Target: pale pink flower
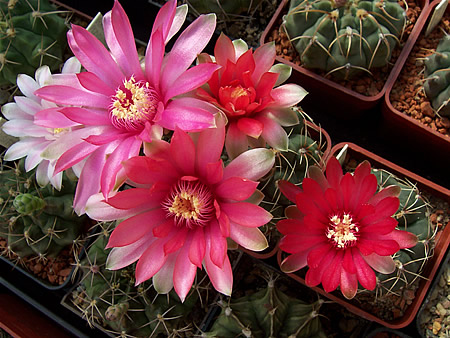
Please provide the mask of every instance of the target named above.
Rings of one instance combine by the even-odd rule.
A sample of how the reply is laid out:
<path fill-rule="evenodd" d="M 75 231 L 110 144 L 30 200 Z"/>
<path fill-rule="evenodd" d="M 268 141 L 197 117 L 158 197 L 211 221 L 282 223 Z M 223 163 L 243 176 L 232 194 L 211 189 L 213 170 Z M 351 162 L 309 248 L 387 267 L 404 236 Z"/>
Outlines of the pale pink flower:
<path fill-rule="evenodd" d="M 224 122 L 218 120 L 216 129 L 207 129 L 191 137 L 180 129 L 176 129 L 170 143 L 159 141 L 152 142 L 146 150 L 151 152 L 151 157 L 141 156 L 132 158 L 124 162 L 125 171 L 129 179 L 140 187 L 120 191 L 105 202 L 99 193 L 89 199 L 86 209 L 87 214 L 93 219 L 104 220 L 124 219 L 112 233 L 107 247 L 114 247 L 107 258 L 107 268 L 116 270 L 138 261 L 136 267 L 136 285 L 152 277 L 155 289 L 161 293 L 168 293 L 173 287 L 183 301 L 192 286 L 198 268 L 204 267 L 215 289 L 227 295 L 231 295 L 233 278 L 230 262 L 227 253 L 227 237 L 249 250 L 262 251 L 268 246 L 266 238 L 258 228 L 271 220 L 271 214 L 258 205 L 262 194 L 256 188 L 260 178 L 270 171 L 274 163 L 274 151 L 262 148 L 250 150 L 240 155 L 224 168 L 221 158 L 225 134 Z"/>
<path fill-rule="evenodd" d="M 214 126 L 213 108 L 201 100 L 187 97 L 173 98 L 193 90 L 205 83 L 218 66 L 214 65 L 201 65 L 189 68 L 197 56 L 207 44 L 215 29 L 215 15 L 202 15 L 181 33 L 170 52 L 164 56 L 166 44 L 182 26 L 187 12 L 187 6 L 176 7 L 176 0 L 171 0 L 162 7 L 155 20 L 145 56 L 145 70 L 141 67 L 130 22 L 119 2 L 115 1 L 113 9 L 104 16 L 103 23 L 108 49 L 84 28 L 74 25 L 68 33 L 68 42 L 73 52 L 87 71 L 77 74 L 76 81 L 44 87 L 35 92 L 37 96 L 56 103 L 71 106 L 60 110 L 61 114 L 37 113 L 35 122 L 43 126 L 55 125 L 69 119 L 86 127 L 61 138 L 43 152 L 42 156 L 49 159 L 57 159 L 55 172 L 68 168 L 86 158 L 77 187 L 74 203 L 76 213 L 83 213 L 85 204 L 89 196 L 101 190 L 105 197 L 115 188 L 121 184 L 121 162 L 139 154 L 142 144 L 161 137 L 163 128 L 195 131 Z"/>
<path fill-rule="evenodd" d="M 337 159 L 333 157 L 327 162 L 326 177 L 318 167 L 312 165 L 308 170 L 308 177 L 303 180 L 302 189 L 287 181 L 280 181 L 279 187 L 283 194 L 296 204 L 285 211 L 290 218 L 277 222 L 277 229 L 284 235 L 279 244 L 280 249 L 290 254 L 281 262 L 281 269 L 285 272 L 293 272 L 309 265 L 305 280 L 307 285 L 315 286 L 321 283 L 326 292 L 331 292 L 339 286 L 344 296 L 349 299 L 353 298 L 358 290 L 358 281 L 364 289 L 373 290 L 376 285 L 375 271 L 386 274 L 393 273 L 396 267 L 392 255 L 401 249 L 412 247 L 417 243 L 416 234 L 396 229 L 397 221 L 393 216 L 398 211 L 400 186 L 389 186 L 377 192 L 377 180 L 371 169 L 369 162 L 365 161 L 358 166 L 353 174 L 349 173 L 343 174 L 342 169 Z"/>
<path fill-rule="evenodd" d="M 39 185 L 43 187 L 50 182 L 57 190 L 61 190 L 62 174 L 64 173 L 60 172 L 54 175 L 56 161 L 45 160 L 41 157 L 41 153 L 49 146 L 58 140 L 63 135 L 81 127 L 78 123 L 72 121 L 66 118 L 56 111 L 60 108 L 55 103 L 44 100 L 34 95 L 35 91 L 43 86 L 55 84 L 64 80 L 64 78 L 75 76 L 72 74 L 80 71 L 81 65 L 75 57 L 71 57 L 64 65 L 61 74 L 52 75 L 48 66 L 43 66 L 37 69 L 35 73 L 35 79 L 25 74 L 18 74 L 17 83 L 19 89 L 25 96 L 15 96 L 15 102 L 8 103 L 2 106 L 2 113 L 9 121 L 5 122 L 2 128 L 5 133 L 20 138 L 20 140 L 9 147 L 3 158 L 7 161 L 12 161 L 26 156 L 25 163 L 25 170 L 29 171 L 36 168 L 36 180 Z M 42 110 L 60 115 L 61 121 L 57 128 L 48 127 L 44 127 L 34 124 L 34 118 L 35 114 Z M 76 174 L 79 174 L 80 166 L 73 167 Z"/>
<path fill-rule="evenodd" d="M 197 89 L 197 95 L 221 109 L 227 115 L 228 121 L 227 134 L 225 144 L 228 155 L 232 158 L 247 150 L 249 146 L 256 147 L 263 147 L 267 144 L 277 150 L 288 151 L 288 138 L 286 132 L 282 127 L 296 125 L 299 121 L 297 114 L 292 108 L 302 100 L 307 93 L 303 88 L 296 84 L 288 84 L 280 85 L 290 76 L 291 67 L 281 64 L 273 65 L 276 55 L 274 43 L 264 44 L 255 50 L 249 49 L 243 40 L 232 41 L 223 34 L 217 40 L 214 51 L 214 59 L 206 54 L 201 54 L 198 60 L 202 63 L 215 63 L 222 66 L 211 78 L 205 87 Z"/>

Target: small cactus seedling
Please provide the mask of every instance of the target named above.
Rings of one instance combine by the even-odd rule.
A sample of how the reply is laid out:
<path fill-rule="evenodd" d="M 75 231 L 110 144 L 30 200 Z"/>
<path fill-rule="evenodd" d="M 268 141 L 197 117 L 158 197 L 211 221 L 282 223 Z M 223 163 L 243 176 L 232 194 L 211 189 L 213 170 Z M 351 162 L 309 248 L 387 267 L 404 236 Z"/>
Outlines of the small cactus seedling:
<path fill-rule="evenodd" d="M 372 0 L 368 1 L 346 0 L 339 1 L 329 0 L 314 1 L 306 0 L 291 0 L 289 10 L 284 19 L 283 25 L 292 44 L 299 54 L 302 67 L 320 69 L 339 78 L 347 79 L 362 71 L 370 72 L 372 68 L 385 66 L 389 62 L 393 50 L 399 41 L 399 37 L 402 35 L 406 21 L 406 11 L 394 0 Z"/>
<path fill-rule="evenodd" d="M 56 11 L 54 6 L 50 4 L 48 0 L 11 0 L 0 2 L 0 85 L 11 84 L 15 84 L 17 75 L 23 73 L 32 76 L 37 68 L 43 65 L 48 65 L 52 70 L 56 70 L 62 62 L 63 56 L 63 51 L 66 45 L 66 38 L 65 36 L 67 29 L 64 19 L 58 15 L 59 11 Z"/>
<path fill-rule="evenodd" d="M 450 115 L 450 39 L 450 35 L 445 34 L 439 43 L 435 52 L 424 60 L 425 68 L 425 72 L 424 74 L 425 78 L 424 89 L 427 96 L 431 102 L 432 106 L 439 115 L 449 117 Z"/>
<path fill-rule="evenodd" d="M 86 223 L 86 216 L 78 217 L 74 212 L 72 206 L 76 182 L 64 175 L 62 188 L 59 192 L 49 185 L 43 188 L 39 187 L 35 180 L 35 170 L 25 172 L 24 165 L 25 160 L 21 160 L 14 168 L 9 169 L 2 167 L 0 174 L 0 236 L 5 237 L 8 245 L 5 254 L 12 256 L 16 255 L 20 258 L 24 258 L 30 255 L 36 255 L 40 257 L 55 257 L 66 246 L 76 243 Z"/>

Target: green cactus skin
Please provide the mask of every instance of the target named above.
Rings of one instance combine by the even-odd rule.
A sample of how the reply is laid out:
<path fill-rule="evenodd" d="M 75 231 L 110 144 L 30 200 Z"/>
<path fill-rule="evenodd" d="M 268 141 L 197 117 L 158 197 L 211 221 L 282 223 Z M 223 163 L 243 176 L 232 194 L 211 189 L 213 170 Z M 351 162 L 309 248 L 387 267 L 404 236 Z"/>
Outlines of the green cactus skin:
<path fill-rule="evenodd" d="M 210 331 L 203 334 L 202 337 L 309 337 L 326 337 L 325 333 L 323 332 L 319 318 L 319 310 L 324 300 L 319 300 L 311 304 L 305 302 L 299 299 L 290 297 L 275 286 L 275 281 L 270 277 L 266 287 L 252 294 L 236 299 L 232 298 L 229 302 L 219 301 L 221 312 Z"/>
<path fill-rule="evenodd" d="M 135 264 L 116 271 L 106 270 L 105 265 L 110 249 L 105 249 L 111 231 L 115 224 L 111 222 L 102 226 L 103 230 L 100 235 L 90 246 L 84 259 L 78 262 L 77 267 L 82 273 L 82 280 L 76 290 L 72 292 L 71 302 L 81 311 L 82 315 L 88 322 L 90 326 L 99 325 L 107 331 L 116 335 L 139 337 L 178 337 L 182 335 L 192 336 L 196 328 L 192 323 L 192 314 L 201 314 L 201 319 L 207 313 L 200 296 L 210 289 L 209 285 L 204 285 L 203 281 L 194 283 L 193 289 L 182 304 L 174 289 L 166 295 L 158 295 L 152 287 L 151 282 L 145 282 L 136 287 L 134 274 Z"/>
<path fill-rule="evenodd" d="M 448 104 L 450 100 L 450 35 L 446 34 L 440 41 L 434 54 L 424 60 L 425 70 L 424 76 L 426 80 L 423 86 L 426 94 L 428 98 L 431 102 L 432 106 L 440 116 L 450 117 L 450 104 Z"/>
<path fill-rule="evenodd" d="M 320 69 L 334 75 L 337 79 L 348 79 L 363 71 L 369 72 L 373 68 L 385 66 L 391 58 L 392 52 L 399 40 L 406 22 L 406 11 L 394 0 L 370 0 L 366 1 L 350 0 L 337 1 L 331 0 L 312 1 L 308 0 L 291 0 L 289 11 L 284 17 L 283 24 L 288 36 L 299 55 L 303 67 L 314 69 Z"/>
<path fill-rule="evenodd" d="M 399 208 L 394 217 L 398 222 L 397 228 L 411 232 L 418 236 L 418 243 L 414 247 L 407 249 L 403 249 L 393 256 L 396 266 L 396 270 L 391 274 L 386 275 L 382 274 L 377 274 L 377 288 L 379 294 L 387 293 L 385 294 L 394 293 L 401 294 L 402 290 L 410 288 L 415 281 L 419 279 L 425 264 L 432 254 L 432 248 L 434 241 L 434 233 L 429 220 L 429 204 L 419 193 L 418 188 L 405 181 L 404 181 L 384 170 L 374 170 L 373 172 L 378 180 L 380 189 L 391 185 L 395 185 L 401 187 L 401 192 L 399 196 L 400 204 Z"/>
<path fill-rule="evenodd" d="M 214 13 L 218 14 L 219 16 L 224 15 L 242 15 L 249 14 L 254 9 L 258 7 L 262 0 L 235 0 L 231 1 L 219 0 L 190 0 L 186 1 L 193 10 L 199 14 Z"/>
<path fill-rule="evenodd" d="M 55 257 L 65 247 L 74 243 L 79 237 L 87 221 L 86 216 L 78 217 L 74 212 L 72 206 L 76 182 L 70 179 L 64 174 L 62 188 L 60 192 L 48 185 L 43 188 L 39 187 L 34 179 L 35 171 L 25 172 L 24 167 L 24 160 L 21 160 L 16 168 L 10 169 L 3 168 L 0 172 L 0 235 L 6 238 L 8 243 L 6 255 L 22 258 L 32 255 L 37 255 L 41 257 Z"/>
<path fill-rule="evenodd" d="M 63 52 L 66 45 L 66 37 L 67 27 L 63 18 L 59 16 L 54 6 L 50 4 L 48 0 L 11 0 L 0 2 L 0 85 L 15 84 L 16 80 L 18 74 L 27 74 L 33 76 L 37 68 L 43 65 L 48 65 L 52 71 L 57 70 L 63 59 Z"/>

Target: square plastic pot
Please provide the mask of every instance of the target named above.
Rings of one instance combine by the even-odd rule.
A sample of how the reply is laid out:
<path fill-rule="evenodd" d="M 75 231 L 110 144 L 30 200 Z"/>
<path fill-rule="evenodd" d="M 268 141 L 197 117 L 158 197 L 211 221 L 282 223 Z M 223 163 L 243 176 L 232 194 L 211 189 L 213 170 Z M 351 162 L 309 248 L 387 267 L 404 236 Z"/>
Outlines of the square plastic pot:
<path fill-rule="evenodd" d="M 383 122 L 387 129 L 387 134 L 392 134 L 398 139 L 407 139 L 410 147 L 414 147 L 419 151 L 428 153 L 430 157 L 439 157 L 443 162 L 439 165 L 450 166 L 450 136 L 442 134 L 436 130 L 434 130 L 417 120 L 409 116 L 405 113 L 394 108 L 391 99 L 391 93 L 399 75 L 402 69 L 399 69 L 395 78 L 389 85 L 387 89 L 382 108 Z M 414 46 L 414 43 L 419 40 L 424 33 L 430 18 L 434 10 L 441 0 L 434 0 L 424 11 L 423 24 L 419 33 L 412 42 L 410 52 Z M 408 53 L 407 58 L 417 59 L 414 55 Z M 447 14 L 450 10 L 450 6 L 447 6 Z"/>
<path fill-rule="evenodd" d="M 293 70 L 290 81 L 297 83 L 306 89 L 310 94 L 305 100 L 317 100 L 323 103 L 326 96 L 325 106 L 329 108 L 330 113 L 337 112 L 340 118 L 355 118 L 372 109 L 377 108 L 381 103 L 387 89 L 395 78 L 402 67 L 410 50 L 422 27 L 425 19 L 423 13 L 428 5 L 428 0 L 421 0 L 420 4 L 422 11 L 417 20 L 399 56 L 395 62 L 383 87 L 378 94 L 371 96 L 367 96 L 360 94 L 314 72 L 287 60 L 280 56 L 275 57 L 277 61 L 291 66 Z M 268 42 L 271 32 L 277 28 L 278 23 L 289 6 L 289 0 L 283 0 L 271 20 L 261 37 L 261 44 Z"/>
<path fill-rule="evenodd" d="M 355 303 L 345 299 L 338 290 L 331 293 L 326 293 L 321 286 L 310 288 L 327 298 L 340 304 L 351 312 L 364 318 L 392 329 L 398 329 L 406 327 L 413 322 L 437 271 L 449 245 L 450 239 L 450 226 L 447 226 L 436 234 L 434 252 L 433 256 L 429 258 L 421 274 L 421 278 L 414 298 L 401 317 L 391 320 L 386 320 L 364 310 Z M 348 147 L 347 152 L 351 158 L 357 161 L 368 160 L 373 168 L 384 169 L 400 178 L 408 180 L 419 187 L 419 189 L 444 200 L 450 203 L 450 191 L 401 167 L 378 156 L 352 143 L 339 143 L 332 148 L 329 156 L 336 156 L 344 147 Z M 306 284 L 305 279 L 297 273 L 286 274 L 305 286 Z M 282 260 L 282 253 L 280 250 L 277 255 L 279 265 Z"/>

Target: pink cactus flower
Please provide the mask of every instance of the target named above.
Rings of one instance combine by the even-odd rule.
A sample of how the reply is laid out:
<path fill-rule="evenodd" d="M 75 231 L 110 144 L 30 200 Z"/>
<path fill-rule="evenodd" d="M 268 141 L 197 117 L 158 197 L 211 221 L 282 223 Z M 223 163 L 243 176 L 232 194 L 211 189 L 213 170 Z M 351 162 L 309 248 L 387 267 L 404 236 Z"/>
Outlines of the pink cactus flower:
<path fill-rule="evenodd" d="M 415 246 L 418 238 L 412 233 L 396 229 L 397 221 L 392 217 L 399 208 L 398 196 L 401 189 L 397 186 L 389 186 L 377 192 L 377 179 L 371 172 L 370 164 L 366 161 L 361 163 L 356 169 L 353 175 L 349 173 L 343 174 L 342 169 L 336 158 L 332 158 L 327 162 L 326 177 L 316 165 L 309 168 L 308 177 L 303 180 L 302 189 L 286 181 L 281 181 L 279 187 L 283 194 L 297 205 L 286 209 L 287 219 L 277 222 L 277 228 L 284 236 L 280 242 L 280 249 L 290 254 L 281 262 L 281 269 L 286 272 L 293 272 L 309 265 L 305 280 L 307 285 L 316 286 L 321 283 L 326 292 L 331 292 L 339 286 L 343 295 L 349 299 L 353 298 L 358 290 L 358 281 L 364 289 L 373 290 L 376 285 L 375 271 L 385 274 L 393 273 L 396 266 L 392 257 L 398 250 Z"/>
<path fill-rule="evenodd" d="M 258 228 L 271 220 L 271 214 L 257 204 L 261 201 L 261 192 L 256 189 L 259 179 L 270 171 L 274 163 L 274 151 L 262 148 L 250 150 L 237 157 L 224 168 L 221 158 L 225 135 L 224 122 L 217 121 L 217 129 L 206 129 L 192 137 L 180 129 L 176 129 L 170 143 L 159 141 L 151 142 L 146 149 L 152 155 L 135 157 L 124 162 L 126 174 L 138 187 L 119 192 L 105 201 L 101 194 L 92 195 L 85 210 L 90 217 L 99 220 L 124 219 L 111 234 L 107 247 L 112 248 L 107 260 L 107 268 L 116 270 L 138 261 L 136 267 L 136 285 L 152 277 L 155 289 L 160 293 L 167 293 L 173 288 L 183 301 L 191 288 L 198 268 L 204 267 L 215 289 L 226 295 L 231 295 L 233 278 L 230 262 L 227 253 L 227 237 L 249 250 L 258 251 L 264 250 L 268 245 L 266 238 Z"/>
<path fill-rule="evenodd" d="M 57 190 L 61 190 L 62 172 L 54 175 L 56 161 L 44 160 L 40 155 L 44 150 L 59 139 L 63 135 L 81 127 L 78 123 L 72 121 L 66 118 L 56 111 L 60 108 L 55 103 L 44 100 L 34 95 L 35 90 L 47 85 L 55 84 L 63 81 L 68 77 L 74 77 L 73 73 L 80 72 L 81 65 L 74 56 L 65 62 L 61 74 L 52 75 L 48 66 L 43 66 L 37 69 L 35 73 L 35 79 L 25 74 L 18 75 L 17 84 L 24 96 L 15 96 L 15 102 L 9 103 L 2 106 L 2 113 L 9 121 L 5 122 L 2 128 L 5 133 L 20 138 L 20 140 L 9 147 L 3 158 L 7 161 L 11 161 L 26 157 L 25 162 L 25 170 L 29 171 L 36 168 L 36 180 L 39 185 L 43 187 L 50 182 Z M 34 124 L 34 115 L 43 109 L 46 113 L 60 114 L 61 122 L 56 128 L 48 127 L 44 127 Z M 74 167 L 75 174 L 79 174 L 82 163 Z"/>
<path fill-rule="evenodd" d="M 197 56 L 207 44 L 215 29 L 215 15 L 202 15 L 182 32 L 170 52 L 164 55 L 166 44 L 181 27 L 187 12 L 187 6 L 176 7 L 176 0 L 169 1 L 160 10 L 155 20 L 145 56 L 145 70 L 141 67 L 130 22 L 119 2 L 115 0 L 113 9 L 104 16 L 103 23 L 108 50 L 91 34 L 82 27 L 74 25 L 68 33 L 68 42 L 73 52 L 87 71 L 77 74 L 76 81 L 43 87 L 35 92 L 38 97 L 60 104 L 71 106 L 60 110 L 61 114 L 46 114 L 42 112 L 35 115 L 35 123 L 44 126 L 55 125 L 69 119 L 86 127 L 66 137 L 62 137 L 43 152 L 42 156 L 48 159 L 56 159 L 56 173 L 86 159 L 76 191 L 74 206 L 77 213 L 83 213 L 85 204 L 89 196 L 101 190 L 106 198 L 115 187 L 121 185 L 121 162 L 139 154 L 142 144 L 161 137 L 163 128 L 174 130 L 175 126 L 186 131 L 195 131 L 214 126 L 214 109 L 203 101 L 188 97 L 172 98 L 191 91 L 204 84 L 219 66 L 210 64 L 189 68 Z"/>
<path fill-rule="evenodd" d="M 221 109 L 227 116 L 229 120 L 225 145 L 228 155 L 232 158 L 247 150 L 249 145 L 253 147 L 264 147 L 266 143 L 273 148 L 278 150 L 287 151 L 288 145 L 288 137 L 282 126 L 290 126 L 298 124 L 299 120 L 296 112 L 291 109 L 302 100 L 307 93 L 303 88 L 295 84 L 280 85 L 290 76 L 291 68 L 281 64 L 273 65 L 276 55 L 274 43 L 264 44 L 255 50 L 249 49 L 243 40 L 232 41 L 222 34 L 217 41 L 214 52 L 215 58 L 203 53 L 199 58 L 200 63 L 216 63 L 221 66 L 208 82 L 206 87 L 197 90 L 197 95 Z"/>

